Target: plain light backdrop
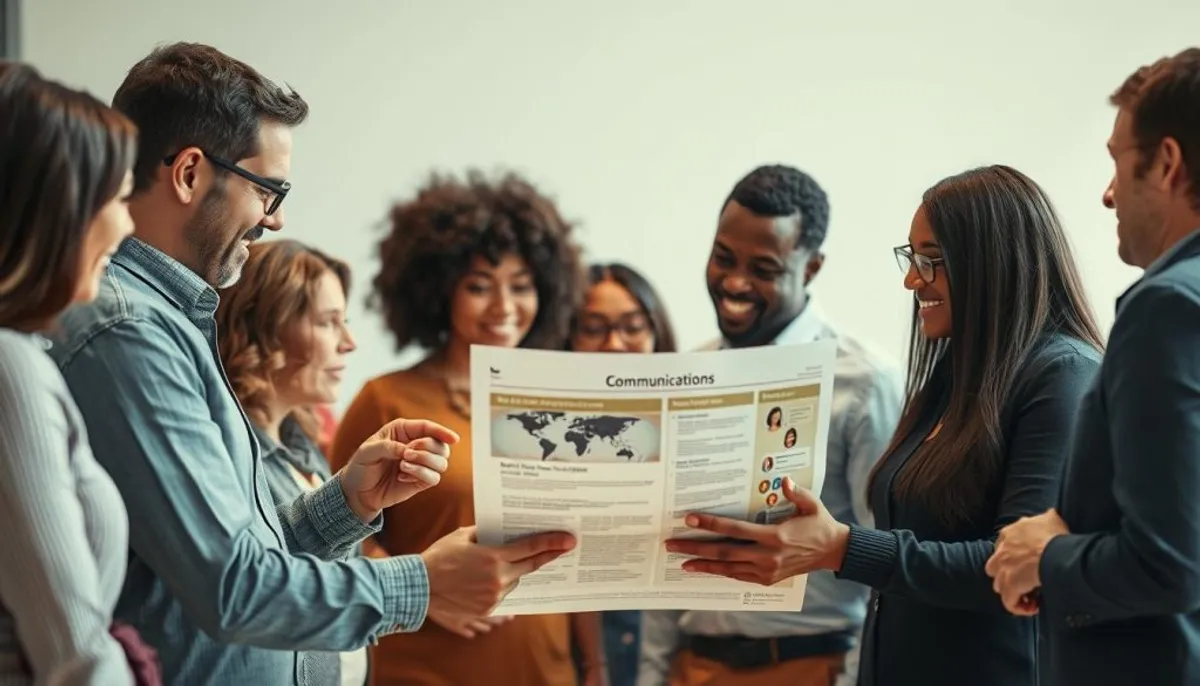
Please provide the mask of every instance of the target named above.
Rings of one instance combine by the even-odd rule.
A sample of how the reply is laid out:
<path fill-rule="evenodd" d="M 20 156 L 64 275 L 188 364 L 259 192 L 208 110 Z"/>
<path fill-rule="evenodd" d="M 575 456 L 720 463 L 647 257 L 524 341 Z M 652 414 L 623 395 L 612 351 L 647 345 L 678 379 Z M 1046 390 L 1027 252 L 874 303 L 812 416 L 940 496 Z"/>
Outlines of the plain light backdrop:
<path fill-rule="evenodd" d="M 432 170 L 517 169 L 555 197 L 566 215 L 580 222 L 580 236 L 593 260 L 623 260 L 646 272 L 665 297 L 685 348 L 701 344 L 717 332 L 702 276 L 720 204 L 737 178 L 760 163 L 787 162 L 816 176 L 833 203 L 826 265 L 814 288 L 825 310 L 847 330 L 903 359 L 912 306 L 890 248 L 904 242 L 922 191 L 946 175 L 987 163 L 1010 163 L 1046 187 L 1065 222 L 1104 331 L 1111 327 L 1114 300 L 1139 274 L 1116 258 L 1115 220 L 1099 201 L 1113 169 L 1104 147 L 1115 114 L 1106 98 L 1134 68 L 1195 42 L 1200 6 L 1195 0 L 1017 0 L 989 3 L 936 0 L 846 2 L 612 0 L 600 3 L 556 0 L 414 2 L 294 0 L 207 0 L 202 3 L 155 0 L 34 0 L 23 7 L 23 56 L 48 74 L 108 100 L 130 66 L 159 43 L 185 40 L 209 43 L 297 89 L 311 105 L 311 118 L 296 133 L 285 233 L 347 259 L 356 271 L 351 313 L 360 348 L 350 361 L 341 406 L 348 402 L 366 379 L 412 362 L 415 351 L 398 354 L 376 315 L 364 309 L 366 286 L 378 268 L 375 251 L 389 203 L 410 195 Z"/>

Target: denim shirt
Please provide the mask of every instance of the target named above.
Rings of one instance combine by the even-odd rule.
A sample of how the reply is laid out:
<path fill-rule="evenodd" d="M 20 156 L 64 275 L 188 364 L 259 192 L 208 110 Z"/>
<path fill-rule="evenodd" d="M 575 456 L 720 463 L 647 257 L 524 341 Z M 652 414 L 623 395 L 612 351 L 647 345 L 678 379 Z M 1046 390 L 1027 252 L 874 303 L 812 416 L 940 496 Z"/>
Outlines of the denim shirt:
<path fill-rule="evenodd" d="M 416 630 L 424 622 L 428 601 L 428 577 L 420 556 L 403 556 L 382 560 L 348 556 L 362 539 L 380 529 L 382 517 L 365 526 L 350 510 L 337 476 L 291 502 L 275 506 L 264 476 L 258 442 L 223 373 L 216 347 L 217 292 L 184 266 L 136 239 L 128 239 L 113 259 L 94 303 L 70 309 L 62 318 L 51 351 L 81 409 L 96 457 L 112 477 L 127 505 L 130 523 L 129 569 L 114 616 L 134 625 L 158 651 L 166 684 L 311 684 L 303 652 L 355 650 L 387 633 Z"/>

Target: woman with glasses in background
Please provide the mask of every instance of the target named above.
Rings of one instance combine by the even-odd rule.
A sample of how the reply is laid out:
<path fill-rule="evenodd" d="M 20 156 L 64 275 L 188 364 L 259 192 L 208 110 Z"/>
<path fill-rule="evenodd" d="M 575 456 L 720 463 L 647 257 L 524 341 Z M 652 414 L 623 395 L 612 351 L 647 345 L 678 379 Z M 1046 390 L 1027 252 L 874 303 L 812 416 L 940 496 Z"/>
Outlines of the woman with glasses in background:
<path fill-rule="evenodd" d="M 676 351 L 675 335 L 666 310 L 658 294 L 647 280 L 635 269 L 619 263 L 593 265 L 589 270 L 590 283 L 583 304 L 573 323 L 569 346 L 572 351 L 644 353 Z M 605 611 L 601 616 L 610 683 L 614 686 L 633 686 L 637 675 L 640 646 L 640 611 Z"/>
<path fill-rule="evenodd" d="M 1048 197 L 1034 181 L 1008 166 L 990 166 L 947 178 L 927 190 L 913 218 L 907 243 L 895 249 L 906 287 L 914 296 L 906 405 L 893 440 L 871 475 L 868 494 L 877 529 L 838 523 L 810 493 L 785 485 L 785 493 L 804 514 L 777 525 L 757 526 L 701 515 L 700 527 L 736 538 L 779 541 L 778 545 L 727 545 L 672 541 L 669 546 L 699 557 L 684 567 L 766 584 L 821 568 L 874 589 L 863 634 L 859 681 L 860 686 L 1013 686 L 1037 684 L 1037 619 L 1008 614 L 985 571 L 998 530 L 1021 517 L 1041 514 L 1055 504 L 1076 407 L 1100 366 L 1102 342 L 1067 239 Z"/>

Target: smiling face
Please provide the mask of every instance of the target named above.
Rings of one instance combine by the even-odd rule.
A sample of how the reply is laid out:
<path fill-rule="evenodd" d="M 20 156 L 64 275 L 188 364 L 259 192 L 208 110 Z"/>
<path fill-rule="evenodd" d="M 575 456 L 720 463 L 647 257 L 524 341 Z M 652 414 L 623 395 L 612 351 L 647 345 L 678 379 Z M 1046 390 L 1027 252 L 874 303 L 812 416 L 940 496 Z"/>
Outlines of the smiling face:
<path fill-rule="evenodd" d="M 83 241 L 83 247 L 80 253 L 80 273 L 77 290 L 73 302 L 89 302 L 95 298 L 99 290 L 100 281 L 109 263 L 109 259 L 117 250 L 124 239 L 133 234 L 134 224 L 129 212 L 128 203 L 133 184 L 132 173 L 128 171 L 117 194 L 106 203 L 94 217 Z"/>
<path fill-rule="evenodd" d="M 537 314 L 539 300 L 533 276 L 527 264 L 518 254 L 507 254 L 494 265 L 484 257 L 478 256 L 473 258 L 467 272 L 460 280 L 453 294 L 451 304 L 451 337 L 460 345 L 469 346 L 475 344 L 499 347 L 517 347 L 530 331 Z"/>
<path fill-rule="evenodd" d="M 819 252 L 811 252 L 797 247 L 801 229 L 799 216 L 781 217 L 759 216 L 731 199 L 722 212 L 706 272 L 708 290 L 715 308 L 720 332 L 736 348 L 770 343 L 802 310 L 806 301 L 805 286 L 819 270 L 823 259 Z"/>
<path fill-rule="evenodd" d="M 280 336 L 288 361 L 287 366 L 276 374 L 274 385 L 279 402 L 291 409 L 307 406 L 337 402 L 342 374 L 346 365 L 345 356 L 354 351 L 356 344 L 346 324 L 346 298 L 341 283 L 333 272 L 327 270 L 319 279 L 314 290 L 310 311 L 288 323 Z"/>
<path fill-rule="evenodd" d="M 1157 257 L 1165 223 L 1164 198 L 1156 190 L 1144 174 L 1138 174 L 1141 156 L 1133 129 L 1133 120 L 1130 114 L 1122 108 L 1117 117 L 1107 146 L 1114 163 L 1114 174 L 1102 198 L 1104 205 L 1115 211 L 1117 218 L 1118 253 L 1122 261 L 1132 266 L 1146 267 Z"/>
<path fill-rule="evenodd" d="M 649 353 L 654 350 L 656 341 L 653 326 L 639 302 L 624 286 L 612 279 L 604 279 L 592 285 L 588 291 L 571 339 L 571 349 L 576 351 Z"/>
<path fill-rule="evenodd" d="M 904 287 L 913 292 L 918 304 L 921 332 L 928 339 L 949 338 L 952 332 L 950 290 L 945 268 L 940 262 L 942 253 L 923 206 L 918 209 L 913 218 L 909 235 L 909 246 L 915 260 L 930 265 L 921 270 L 911 263 L 904 279 Z M 927 272 L 923 277 L 921 271 Z"/>
<path fill-rule="evenodd" d="M 217 176 L 184 228 L 184 237 L 195 256 L 194 268 L 208 283 L 221 290 L 237 282 L 249 255 L 248 245 L 262 237 L 265 230 L 277 231 L 282 228 L 284 219 L 282 207 L 270 215 L 265 214 L 274 196 L 271 191 L 233 172 L 219 168 L 210 162 L 206 162 Z M 272 181 L 283 182 L 289 174 L 292 137 L 290 128 L 276 123 L 265 122 L 260 125 L 258 155 L 235 162 L 242 169 Z"/>

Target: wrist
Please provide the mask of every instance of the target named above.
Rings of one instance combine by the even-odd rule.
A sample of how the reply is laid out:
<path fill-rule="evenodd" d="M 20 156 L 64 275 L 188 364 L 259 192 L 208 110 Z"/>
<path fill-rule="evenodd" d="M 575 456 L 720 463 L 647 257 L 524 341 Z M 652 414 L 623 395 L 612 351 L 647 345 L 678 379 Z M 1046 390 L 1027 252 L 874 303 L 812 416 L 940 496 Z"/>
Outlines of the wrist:
<path fill-rule="evenodd" d="M 347 505 L 357 518 L 365 524 L 369 524 L 375 520 L 381 512 L 377 509 L 370 508 L 363 504 L 357 493 L 354 493 L 348 486 L 345 479 L 339 479 L 339 484 L 346 501 Z"/>
<path fill-rule="evenodd" d="M 850 532 L 850 528 L 847 524 L 840 522 L 835 522 L 831 541 L 821 567 L 830 571 L 837 572 L 842 568 L 847 551 Z"/>

